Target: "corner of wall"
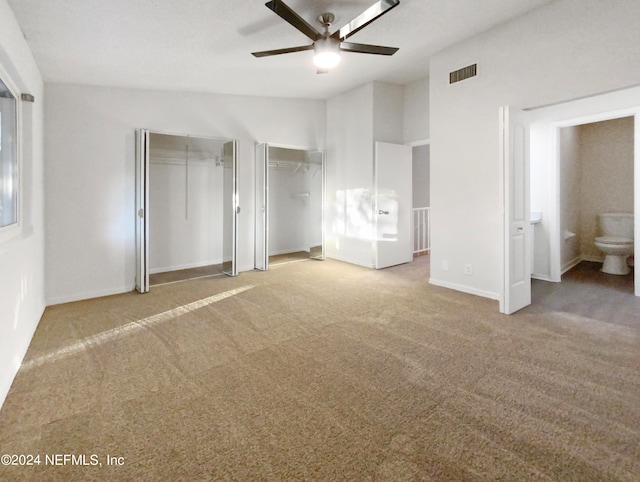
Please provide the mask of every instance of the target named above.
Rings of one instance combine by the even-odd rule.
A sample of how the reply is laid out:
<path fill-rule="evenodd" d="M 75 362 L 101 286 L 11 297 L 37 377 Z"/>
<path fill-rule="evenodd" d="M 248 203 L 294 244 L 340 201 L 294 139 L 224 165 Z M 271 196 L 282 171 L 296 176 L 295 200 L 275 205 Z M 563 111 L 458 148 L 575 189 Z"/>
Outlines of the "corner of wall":
<path fill-rule="evenodd" d="M 19 103 L 21 139 L 19 167 L 21 179 L 20 225 L 16 235 L 0 242 L 0 259 L 2 266 L 0 273 L 0 407 L 4 401 L 29 345 L 44 310 L 44 220 L 43 179 L 43 82 L 37 66 L 9 5 L 4 0 L 0 4 L 0 71 L 20 93 L 28 93 L 34 95 L 36 103 L 24 102 Z"/>

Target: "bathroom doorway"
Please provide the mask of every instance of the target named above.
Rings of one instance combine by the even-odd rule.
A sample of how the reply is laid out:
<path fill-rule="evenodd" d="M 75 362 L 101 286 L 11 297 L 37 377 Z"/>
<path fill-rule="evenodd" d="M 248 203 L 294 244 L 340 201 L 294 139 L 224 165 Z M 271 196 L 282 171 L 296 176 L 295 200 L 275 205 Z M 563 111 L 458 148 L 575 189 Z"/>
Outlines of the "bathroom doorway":
<path fill-rule="evenodd" d="M 602 213 L 619 212 L 633 213 L 635 221 L 634 239 L 638 239 L 640 228 L 638 203 L 640 203 L 639 154 L 640 125 L 637 118 L 640 113 L 640 89 L 634 88 L 543 108 L 531 110 L 531 211 L 541 213 L 540 222 L 531 226 L 534 242 L 532 248 L 532 279 L 559 282 L 563 275 L 576 266 L 582 269 L 598 270 L 604 257 L 594 245 L 595 237 L 600 236 L 598 215 Z M 633 270 L 629 276 L 635 296 L 640 296 L 639 272 Z M 602 276 L 618 276 L 601 273 Z"/>
<path fill-rule="evenodd" d="M 634 116 L 624 117 L 563 127 L 558 127 L 560 176 L 561 275 L 584 261 L 602 264 L 604 257 L 603 252 L 597 248 L 594 242 L 596 238 L 603 235 L 599 220 L 602 213 L 621 213 L 634 214 L 634 189 L 633 174 L 634 152 Z"/>

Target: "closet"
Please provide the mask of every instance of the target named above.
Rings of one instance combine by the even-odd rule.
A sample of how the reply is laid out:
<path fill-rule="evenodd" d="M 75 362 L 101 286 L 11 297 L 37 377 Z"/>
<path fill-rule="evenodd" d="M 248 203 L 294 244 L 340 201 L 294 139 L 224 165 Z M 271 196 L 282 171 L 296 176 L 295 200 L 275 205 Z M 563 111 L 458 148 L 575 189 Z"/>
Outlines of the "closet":
<path fill-rule="evenodd" d="M 279 146 L 264 143 L 256 146 L 256 171 L 255 269 L 267 270 L 270 264 L 306 259 L 324 259 L 324 223 L 325 155 L 323 151 Z"/>
<path fill-rule="evenodd" d="M 225 273 L 233 276 L 237 274 L 235 263 L 236 229 L 236 144 L 235 140 L 186 136 L 158 133 L 141 130 L 137 136 L 137 243 L 138 259 L 136 287 L 141 292 L 147 291 L 153 285 Z"/>

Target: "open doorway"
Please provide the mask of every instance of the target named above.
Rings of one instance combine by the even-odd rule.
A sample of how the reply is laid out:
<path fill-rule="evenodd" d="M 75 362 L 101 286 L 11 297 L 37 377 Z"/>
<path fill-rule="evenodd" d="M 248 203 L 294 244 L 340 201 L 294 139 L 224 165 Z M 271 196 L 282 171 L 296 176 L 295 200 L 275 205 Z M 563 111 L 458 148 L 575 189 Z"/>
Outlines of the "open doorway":
<path fill-rule="evenodd" d="M 151 133 L 150 156 L 149 224 L 150 228 L 150 286 L 202 277 L 222 275 L 223 247 L 222 225 L 223 219 L 224 140 Z"/>
<path fill-rule="evenodd" d="M 596 246 L 596 238 L 610 234 L 603 231 L 603 217 L 611 214 L 620 215 L 629 219 L 626 237 L 633 241 L 637 232 L 637 167 L 638 161 L 636 135 L 638 128 L 633 111 L 623 111 L 553 123 L 549 126 L 547 139 L 555 154 L 544 161 L 544 165 L 536 165 L 532 161 L 532 188 L 531 193 L 532 211 L 542 212 L 542 221 L 534 226 L 534 241 L 532 257 L 532 278 L 545 281 L 562 282 L 563 275 L 582 263 L 591 264 L 591 270 L 598 272 L 603 268 L 605 253 Z M 629 279 L 623 286 L 636 286 L 633 292 L 639 294 L 637 278 L 633 268 L 634 261 L 632 255 L 624 260 L 631 268 L 626 275 Z M 532 128 L 532 151 L 535 155 L 536 129 L 535 124 Z M 596 276 L 618 276 L 606 272 Z"/>
<path fill-rule="evenodd" d="M 136 154 L 136 250 L 137 258 L 136 289 L 144 294 L 151 286 L 223 274 L 233 276 L 237 275 L 236 256 L 237 179 L 236 140 L 157 133 L 142 129 L 137 131 Z"/>
<path fill-rule="evenodd" d="M 558 216 L 560 236 L 554 265 L 560 267 L 557 283 L 543 282 L 534 270 L 532 285 L 532 302 L 534 310 L 566 311 L 576 315 L 609 323 L 633 326 L 629 314 L 636 310 L 640 300 L 634 296 L 633 240 L 634 208 L 634 184 L 635 116 L 624 116 L 554 127 L 558 143 Z M 611 245 L 616 252 L 621 249 L 613 261 L 621 265 L 611 270 L 611 257 L 605 264 L 605 257 Z M 539 269 L 542 250 L 533 253 Z M 544 232 L 537 235 L 544 241 Z"/>
<path fill-rule="evenodd" d="M 532 227 L 534 241 L 532 249 L 533 304 L 542 303 L 541 296 L 548 300 L 568 302 L 569 296 L 557 294 L 571 289 L 571 285 L 580 284 L 582 292 L 603 290 L 609 293 L 600 300 L 613 299 L 620 296 L 630 298 L 628 303 L 636 303 L 640 294 L 639 273 L 633 267 L 633 257 L 624 255 L 624 264 L 630 266 L 629 273 L 612 274 L 602 271 L 605 253 L 596 246 L 596 239 L 604 235 L 601 218 L 610 214 L 627 219 L 627 238 L 637 239 L 640 230 L 639 215 L 639 147 L 637 141 L 640 129 L 637 119 L 640 109 L 640 89 L 633 88 L 537 109 L 531 110 L 531 210 L 541 214 L 539 222 Z M 588 303 L 574 301 L 575 308 L 586 307 Z M 605 310 L 603 302 L 591 311 Z M 562 281 L 562 288 L 553 285 Z"/>
<path fill-rule="evenodd" d="M 633 274 L 626 264 L 633 265 L 633 253 L 628 257 L 617 259 L 626 266 L 617 270 L 612 270 L 603 265 L 608 246 L 600 246 L 604 236 L 611 238 L 610 246 L 616 251 L 615 237 L 620 238 L 618 244 L 633 240 L 634 185 L 633 174 L 634 168 L 634 116 L 618 118 L 558 128 L 560 175 L 560 219 L 561 239 L 560 254 L 561 275 L 581 263 L 599 264 L 604 278 L 608 274 L 628 277 L 633 285 Z M 616 225 L 608 228 L 610 217 Z"/>
<path fill-rule="evenodd" d="M 413 252 L 414 256 L 428 255 L 430 252 L 430 144 L 428 140 L 412 146 L 412 226 Z"/>
<path fill-rule="evenodd" d="M 256 149 L 256 203 L 255 242 L 255 268 L 261 270 L 268 270 L 270 265 L 280 264 L 310 259 L 324 260 L 324 213 L 325 169 L 324 151 L 309 149 L 286 147 L 268 144 L 257 144 Z"/>

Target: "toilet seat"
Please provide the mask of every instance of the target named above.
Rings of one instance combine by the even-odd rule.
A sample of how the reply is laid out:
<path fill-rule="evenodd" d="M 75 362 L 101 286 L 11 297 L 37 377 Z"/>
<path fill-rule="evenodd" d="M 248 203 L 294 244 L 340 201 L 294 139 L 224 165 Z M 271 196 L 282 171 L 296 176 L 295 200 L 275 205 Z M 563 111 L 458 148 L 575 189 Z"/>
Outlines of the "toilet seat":
<path fill-rule="evenodd" d="M 603 244 L 614 245 L 633 245 L 634 240 L 629 238 L 612 236 L 604 236 L 595 238 L 595 242 Z"/>

